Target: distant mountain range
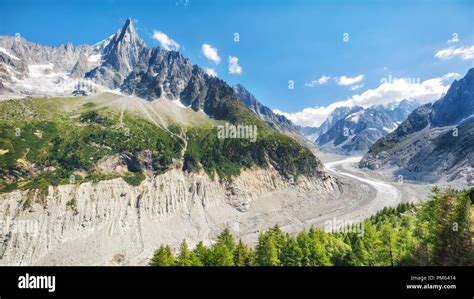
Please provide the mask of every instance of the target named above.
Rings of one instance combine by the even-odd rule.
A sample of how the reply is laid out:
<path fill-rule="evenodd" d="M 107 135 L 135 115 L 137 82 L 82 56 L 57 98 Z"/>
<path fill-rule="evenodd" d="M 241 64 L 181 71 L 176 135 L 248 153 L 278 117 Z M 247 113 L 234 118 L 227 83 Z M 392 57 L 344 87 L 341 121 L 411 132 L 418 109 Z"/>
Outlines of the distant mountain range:
<path fill-rule="evenodd" d="M 350 107 L 339 107 L 334 110 L 331 113 L 323 123 L 318 127 L 300 126 L 299 129 L 300 131 L 305 137 L 313 142 L 315 142 L 318 137 L 326 132 L 333 127 L 335 123 L 344 117 L 351 109 Z"/>
<path fill-rule="evenodd" d="M 315 143 L 322 151 L 347 155 L 364 153 L 368 151 L 369 147 L 380 138 L 392 131 L 419 105 L 416 101 L 406 99 L 398 103 L 394 103 L 386 105 L 380 105 L 364 108 L 359 106 L 349 107 L 339 107 L 335 109 L 321 126 L 317 128 L 305 127 L 300 127 L 300 132 Z"/>
<path fill-rule="evenodd" d="M 434 182 L 441 180 L 452 181 L 458 179 L 467 179 L 472 183 L 473 175 L 472 170 L 474 163 L 474 69 L 470 69 L 464 78 L 453 82 L 446 95 L 434 103 L 421 106 L 411 113 L 408 117 L 395 131 L 380 139 L 374 144 L 360 162 L 359 167 L 374 169 L 390 167 L 397 167 L 400 174 L 410 178 Z"/>

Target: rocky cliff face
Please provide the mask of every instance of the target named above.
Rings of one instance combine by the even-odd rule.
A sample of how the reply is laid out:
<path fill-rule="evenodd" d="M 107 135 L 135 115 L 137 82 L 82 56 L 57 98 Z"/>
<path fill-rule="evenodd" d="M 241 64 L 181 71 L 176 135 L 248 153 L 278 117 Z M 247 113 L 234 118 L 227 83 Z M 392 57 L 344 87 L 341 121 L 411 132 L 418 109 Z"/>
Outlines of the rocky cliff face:
<path fill-rule="evenodd" d="M 107 86 L 113 89 L 120 87 L 124 80 L 129 75 L 145 54 L 146 46 L 145 42 L 139 38 L 135 30 L 132 20 L 128 19 L 122 29 L 117 31 L 111 38 L 107 40 L 107 44 L 101 50 L 100 54 L 103 62 L 100 66 L 90 71 L 85 76 L 100 84 Z"/>
<path fill-rule="evenodd" d="M 120 179 L 102 181 L 96 184 L 66 185 L 49 188 L 46 198 L 41 198 L 38 194 L 19 191 L 0 195 L 0 217 L 2 232 L 0 236 L 0 265 L 145 265 L 154 251 L 162 242 L 176 245 L 185 238 L 192 244 L 200 240 L 210 241 L 225 227 L 231 227 L 236 236 L 251 232 L 253 222 L 262 217 L 271 220 L 272 216 L 265 211 L 253 208 L 254 201 L 262 201 L 268 206 L 279 204 L 273 202 L 275 195 L 293 191 L 300 195 L 288 200 L 301 202 L 299 198 L 309 191 L 324 193 L 337 191 L 334 180 L 328 176 L 316 179 L 301 177 L 295 183 L 289 182 L 272 169 L 245 171 L 231 183 L 222 184 L 211 180 L 206 174 L 186 174 L 178 168 L 156 177 L 150 177 L 138 187 L 132 187 Z M 268 226 L 275 225 L 273 221 L 268 221 Z M 298 210 L 284 212 L 291 214 Z"/>
<path fill-rule="evenodd" d="M 121 89 L 126 93 L 135 95 L 150 100 L 161 98 L 172 99 L 178 99 L 181 93 L 188 83 L 191 77 L 193 66 L 190 60 L 183 57 L 179 52 L 173 51 L 168 51 L 161 48 L 156 48 L 150 51 L 145 51 L 140 60 L 140 62 L 128 76 Z"/>
<path fill-rule="evenodd" d="M 54 65 L 54 71 L 66 72 L 71 70 L 78 60 L 81 54 L 88 56 L 90 54 L 94 52 L 94 47 L 90 45 L 80 45 L 76 47 L 69 43 L 65 45 L 61 45 L 56 47 L 45 46 L 40 44 L 28 41 L 22 37 L 4 36 L 0 36 L 0 47 L 5 51 L 0 51 L 0 55 L 5 56 L 15 57 L 17 61 L 21 61 L 28 65 L 41 65 L 50 63 Z"/>
<path fill-rule="evenodd" d="M 85 74 L 89 69 L 87 58 L 85 55 L 81 54 L 78 59 L 76 63 L 72 69 L 70 74 L 72 78 L 76 79 L 83 78 Z"/>

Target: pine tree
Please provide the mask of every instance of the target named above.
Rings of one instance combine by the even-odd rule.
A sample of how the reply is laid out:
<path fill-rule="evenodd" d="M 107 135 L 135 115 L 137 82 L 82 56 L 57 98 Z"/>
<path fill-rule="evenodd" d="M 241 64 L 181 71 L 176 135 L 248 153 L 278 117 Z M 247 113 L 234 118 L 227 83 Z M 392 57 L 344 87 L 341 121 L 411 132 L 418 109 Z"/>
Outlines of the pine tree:
<path fill-rule="evenodd" d="M 311 264 L 311 240 L 308 235 L 307 231 L 304 229 L 303 231 L 298 234 L 296 238 L 298 245 L 301 250 L 302 255 L 301 256 L 301 264 L 304 266 L 310 266 Z"/>
<path fill-rule="evenodd" d="M 186 240 L 183 240 L 180 246 L 180 248 L 176 263 L 177 266 L 202 266 L 202 264 L 195 254 L 190 251 L 186 242 Z"/>
<path fill-rule="evenodd" d="M 163 246 L 165 245 L 161 245 L 158 250 L 156 250 L 150 262 L 150 266 L 174 266 L 176 262 L 175 258 L 169 245 Z"/>
<path fill-rule="evenodd" d="M 365 248 L 363 253 L 366 258 L 365 264 L 362 265 L 370 266 L 374 266 L 379 265 L 381 261 L 384 261 L 380 257 L 381 242 L 378 235 L 377 231 L 374 225 L 369 221 L 364 221 L 363 224 L 364 229 L 363 236 L 356 235 L 357 238 L 363 238 L 363 243 Z"/>
<path fill-rule="evenodd" d="M 367 251 L 364 241 L 364 239 L 354 235 L 351 241 L 352 252 L 351 259 L 351 265 L 358 266 L 365 266 L 369 265 L 369 254 Z"/>
<path fill-rule="evenodd" d="M 282 249 L 281 256 L 281 264 L 284 266 L 301 266 L 302 264 L 302 258 L 303 254 L 301 249 L 299 246 L 297 241 L 293 238 L 289 236 L 286 237 L 286 242 Z"/>
<path fill-rule="evenodd" d="M 323 231 L 317 230 L 313 227 L 311 227 L 308 233 L 308 236 L 310 240 L 310 265 L 315 266 L 328 266 L 332 265 L 330 258 L 325 249 L 323 245 L 323 240 L 325 240 L 323 236 Z"/>
<path fill-rule="evenodd" d="M 235 241 L 229 229 L 226 228 L 222 233 L 218 236 L 216 244 L 212 247 L 212 265 L 217 266 L 234 266 L 234 261 Z"/>
<path fill-rule="evenodd" d="M 435 206 L 435 217 L 431 220 L 433 225 L 435 237 L 434 239 L 433 256 L 433 263 L 436 265 L 449 265 L 453 262 L 455 234 L 453 230 L 454 218 L 456 203 L 456 196 L 453 190 L 448 189 L 440 197 Z"/>
<path fill-rule="evenodd" d="M 397 235 L 395 249 L 396 247 L 396 257 L 398 265 L 406 265 L 407 261 L 408 261 L 415 255 L 417 243 L 416 243 L 414 235 L 414 231 L 415 223 L 411 217 L 405 217 L 403 222 L 405 222 L 402 229 L 399 230 Z"/>
<path fill-rule="evenodd" d="M 236 243 L 235 240 L 230 231 L 227 227 L 218 237 L 217 240 L 218 243 L 222 243 L 224 245 L 231 251 L 233 251 L 235 248 Z"/>
<path fill-rule="evenodd" d="M 210 266 L 212 264 L 211 259 L 212 261 L 212 253 L 210 249 L 204 245 L 202 241 L 200 241 L 196 246 L 193 251 L 194 256 L 195 255 L 202 265 L 206 266 Z"/>
<path fill-rule="evenodd" d="M 381 245 L 379 250 L 380 254 L 379 256 L 380 260 L 378 261 L 377 265 L 388 266 L 392 266 L 396 265 L 397 261 L 396 256 L 396 238 L 397 238 L 395 230 L 387 221 L 380 226 L 380 235 Z"/>
<path fill-rule="evenodd" d="M 430 229 L 430 223 L 422 219 L 417 219 L 415 226 L 414 224 L 413 234 L 416 241 L 414 251 L 412 256 L 404 258 L 404 264 L 407 265 L 425 266 L 429 265 L 430 259 L 431 236 Z M 426 209 L 420 214 L 420 215 L 425 213 Z"/>
<path fill-rule="evenodd" d="M 276 266 L 280 265 L 280 263 L 277 246 L 276 247 L 276 242 L 273 235 L 266 233 L 261 233 L 259 236 L 258 244 L 256 248 L 256 262 L 257 266 Z"/>
<path fill-rule="evenodd" d="M 286 242 L 286 235 L 282 232 L 278 224 L 271 228 L 266 232 L 271 235 L 272 235 L 274 242 L 275 240 L 275 245 L 277 249 L 277 253 L 280 258 L 282 249 Z"/>
<path fill-rule="evenodd" d="M 251 266 L 253 262 L 252 259 L 252 252 L 250 248 L 240 240 L 234 252 L 233 262 L 234 261 L 234 266 Z"/>
<path fill-rule="evenodd" d="M 433 263 L 436 265 L 446 266 L 451 265 L 462 265 L 465 261 L 465 257 L 470 253 L 470 200 L 466 192 L 459 192 L 449 189 L 436 201 L 435 212 L 435 218 L 431 221 L 434 228 L 433 249 Z"/>
<path fill-rule="evenodd" d="M 328 254 L 330 258 L 331 264 L 338 266 L 347 266 L 351 265 L 351 262 L 353 258 L 352 248 L 351 248 L 349 239 L 345 236 L 337 234 L 329 234 L 328 237 L 328 242 L 324 243 L 325 247 L 325 250 Z M 347 244 L 345 241 L 343 240 L 347 240 Z"/>
<path fill-rule="evenodd" d="M 453 263 L 449 265 L 465 265 L 469 259 L 473 259 L 474 255 L 471 248 L 471 234 L 470 229 L 471 225 L 470 218 L 470 214 L 471 200 L 468 192 L 458 192 L 456 199 L 456 208 L 455 208 L 452 227 L 453 231 Z"/>
<path fill-rule="evenodd" d="M 214 244 L 212 248 L 212 260 L 211 265 L 214 266 L 233 266 L 234 264 L 234 254 L 225 244 L 219 242 L 215 244 Z"/>

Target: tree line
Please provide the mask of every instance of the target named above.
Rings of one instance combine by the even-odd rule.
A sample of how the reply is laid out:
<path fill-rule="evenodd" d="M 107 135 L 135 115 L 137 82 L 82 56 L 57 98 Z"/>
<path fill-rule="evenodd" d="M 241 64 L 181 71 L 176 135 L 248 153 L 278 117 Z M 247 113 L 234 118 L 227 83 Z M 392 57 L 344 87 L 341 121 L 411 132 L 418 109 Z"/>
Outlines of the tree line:
<path fill-rule="evenodd" d="M 328 232 L 312 227 L 308 230 L 303 230 L 294 236 L 284 232 L 277 226 L 259 234 L 258 243 L 254 248 L 247 245 L 241 240 L 236 241 L 229 229 L 225 229 L 211 246 L 207 246 L 201 241 L 191 250 L 184 239 L 175 254 L 169 245 L 161 245 L 155 252 L 150 261 L 150 266 L 340 266 L 393 266 L 414 265 L 418 266 L 439 265 L 474 265 L 474 249 L 472 241 L 472 227 L 470 215 L 474 199 L 474 189 L 459 191 L 448 189 L 443 192 L 438 188 L 433 188 L 432 200 L 420 205 L 404 203 L 394 208 L 385 208 L 370 218 L 363 221 L 363 234 L 349 231 L 343 232 Z"/>

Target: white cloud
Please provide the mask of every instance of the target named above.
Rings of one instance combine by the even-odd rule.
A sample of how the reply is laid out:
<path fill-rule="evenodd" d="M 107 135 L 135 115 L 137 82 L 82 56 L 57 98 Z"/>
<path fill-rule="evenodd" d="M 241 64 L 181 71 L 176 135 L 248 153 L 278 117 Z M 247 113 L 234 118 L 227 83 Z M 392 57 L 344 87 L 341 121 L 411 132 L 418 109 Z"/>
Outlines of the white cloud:
<path fill-rule="evenodd" d="M 471 47 L 462 47 L 458 48 L 452 47 L 446 48 L 439 51 L 435 54 L 435 57 L 442 60 L 454 58 L 452 57 L 459 57 L 463 60 L 467 60 L 474 59 L 474 46 L 469 46 Z"/>
<path fill-rule="evenodd" d="M 356 90 L 361 89 L 364 85 L 364 83 L 357 85 L 350 86 L 352 87 L 350 89 L 352 90 Z"/>
<path fill-rule="evenodd" d="M 303 85 L 306 87 L 313 87 L 317 85 L 324 85 L 329 81 L 331 77 L 323 75 L 319 79 L 311 81 L 312 82 L 306 83 Z"/>
<path fill-rule="evenodd" d="M 229 64 L 228 68 L 230 74 L 240 74 L 242 73 L 242 69 L 241 66 L 238 65 L 238 58 L 233 56 L 229 56 L 228 60 Z"/>
<path fill-rule="evenodd" d="M 208 44 L 203 44 L 201 50 L 202 54 L 209 60 L 215 63 L 215 64 L 219 64 L 221 60 L 220 55 L 219 57 L 217 49 Z"/>
<path fill-rule="evenodd" d="M 313 126 L 317 127 L 323 123 L 332 111 L 338 107 L 342 107 L 346 106 L 351 107 L 357 105 L 364 107 L 390 103 L 400 101 L 406 98 L 416 100 L 421 104 L 438 100 L 447 90 L 452 81 L 460 77 L 458 73 L 449 73 L 440 77 L 429 79 L 419 83 L 404 79 L 395 79 L 390 82 L 385 82 L 381 84 L 376 88 L 367 90 L 360 94 L 354 95 L 345 100 L 335 102 L 325 107 L 309 107 L 295 113 L 287 113 L 277 109 L 273 112 L 284 115 L 298 125 L 309 126 Z"/>
<path fill-rule="evenodd" d="M 290 113 L 277 109 L 272 109 L 273 112 L 277 114 L 282 115 L 288 118 L 293 117 L 294 119 L 294 114 L 297 114 L 295 113 Z M 307 109 L 312 109 L 310 108 L 304 108 Z M 296 112 L 299 113 L 301 112 Z"/>
<path fill-rule="evenodd" d="M 338 85 L 346 86 L 361 82 L 362 80 L 363 82 L 364 76 L 361 74 L 355 77 L 350 77 L 342 76 L 338 78 L 336 77 L 335 79 Z"/>
<path fill-rule="evenodd" d="M 316 127 L 321 125 L 326 119 L 332 111 L 338 107 L 340 107 L 336 105 L 339 103 L 334 103 L 326 107 L 309 107 L 295 113 L 289 113 L 276 109 L 273 110 L 274 113 L 280 114 L 285 116 L 289 119 L 296 124 L 304 126 L 311 126 Z"/>
<path fill-rule="evenodd" d="M 169 50 L 173 50 L 177 51 L 180 47 L 180 45 L 172 39 L 166 34 L 162 32 L 158 31 L 155 30 L 153 34 L 153 39 L 157 40 L 164 49 Z"/>
<path fill-rule="evenodd" d="M 217 71 L 216 73 L 215 69 L 211 68 L 205 68 L 205 72 L 210 76 L 215 77 L 217 77 Z"/>

